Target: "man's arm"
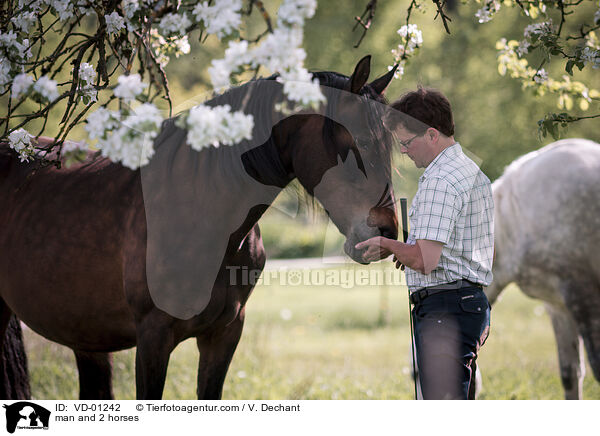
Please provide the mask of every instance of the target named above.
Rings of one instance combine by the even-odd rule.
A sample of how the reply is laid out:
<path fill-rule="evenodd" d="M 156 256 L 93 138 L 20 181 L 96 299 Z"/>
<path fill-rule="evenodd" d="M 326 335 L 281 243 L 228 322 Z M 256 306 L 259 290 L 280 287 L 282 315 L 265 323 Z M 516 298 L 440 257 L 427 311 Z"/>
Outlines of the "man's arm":
<path fill-rule="evenodd" d="M 425 275 L 429 274 L 437 265 L 440 259 L 443 245 L 441 242 L 428 240 L 419 240 L 413 245 L 390 239 L 383 237 L 375 237 L 357 244 L 355 248 L 360 249 L 367 248 L 362 258 L 367 261 L 376 261 L 393 253 L 397 261 L 397 268 L 402 264 Z"/>
<path fill-rule="evenodd" d="M 441 242 L 429 240 L 421 239 L 417 240 L 417 244 L 420 248 L 423 264 L 423 271 L 418 271 L 426 275 L 430 274 L 437 266 L 439 262 L 441 256 L 443 245 Z"/>

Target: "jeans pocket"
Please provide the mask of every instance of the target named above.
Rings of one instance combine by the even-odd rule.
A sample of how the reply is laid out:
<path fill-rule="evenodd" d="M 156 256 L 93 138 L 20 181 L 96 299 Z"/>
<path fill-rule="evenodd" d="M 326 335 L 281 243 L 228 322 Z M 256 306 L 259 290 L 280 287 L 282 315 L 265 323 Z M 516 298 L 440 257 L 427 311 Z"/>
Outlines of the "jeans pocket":
<path fill-rule="evenodd" d="M 486 298 L 474 296 L 471 298 L 467 298 L 471 296 L 464 296 L 459 302 L 460 307 L 464 312 L 473 313 L 484 314 L 488 308 L 488 302 Z"/>

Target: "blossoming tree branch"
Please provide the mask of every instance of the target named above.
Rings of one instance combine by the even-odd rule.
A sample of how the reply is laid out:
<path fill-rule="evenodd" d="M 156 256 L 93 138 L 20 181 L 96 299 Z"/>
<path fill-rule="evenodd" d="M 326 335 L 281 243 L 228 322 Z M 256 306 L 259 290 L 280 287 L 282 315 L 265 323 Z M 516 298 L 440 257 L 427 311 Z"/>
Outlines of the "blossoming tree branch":
<path fill-rule="evenodd" d="M 565 111 L 560 113 L 550 113 L 538 122 L 539 134 L 544 137 L 550 134 L 557 140 L 560 136 L 560 128 L 566 128 L 569 123 L 600 117 L 600 92 L 586 84 L 572 79 L 574 67 L 580 70 L 587 68 L 600 69 L 600 40 L 596 33 L 600 28 L 600 3 L 596 0 L 475 0 L 480 6 L 474 17 L 482 24 L 487 23 L 500 14 L 501 9 L 517 9 L 520 14 L 526 16 L 530 22 L 523 30 L 523 39 L 518 41 L 501 37 L 495 45 L 498 52 L 498 71 L 500 75 L 509 74 L 511 78 L 521 81 L 523 89 L 532 90 L 535 96 L 542 96 L 547 93 L 557 94 L 557 107 Z M 446 32 L 450 33 L 449 21 L 450 17 L 444 12 L 447 0 L 432 0 L 436 9 L 436 18 L 440 17 Z M 414 10 L 423 9 L 428 2 L 411 0 L 407 12 L 407 25 L 411 19 L 411 14 Z M 593 106 L 598 113 L 586 116 L 573 116 L 568 113 L 576 103 L 582 111 L 588 111 Z M 551 77 L 545 68 L 552 64 L 560 64 L 565 73 L 558 77 Z M 595 13 L 587 15 L 576 14 L 578 8 L 586 7 L 590 4 L 597 4 Z M 542 58 L 537 64 L 530 65 L 528 59 Z M 566 32 L 569 23 L 577 32 Z"/>
<path fill-rule="evenodd" d="M 35 158 L 59 165 L 62 157 L 82 158 L 91 146 L 110 159 L 133 169 L 146 164 L 154 153 L 153 142 L 165 117 L 170 117 L 172 104 L 165 68 L 170 59 L 190 52 L 189 38 L 218 38 L 226 48 L 223 59 L 212 59 L 208 72 L 215 92 L 225 91 L 241 73 L 265 71 L 277 75 L 288 101 L 299 107 L 317 107 L 325 101 L 318 83 L 304 66 L 303 32 L 305 21 L 315 14 L 317 0 L 283 0 L 276 11 L 269 11 L 261 0 L 119 0 L 8 0 L 0 5 L 0 96 L 6 103 L 0 116 L 0 140 L 8 142 L 24 162 Z M 571 74 L 574 68 L 600 67 L 600 47 L 595 32 L 600 26 L 600 11 L 580 26 L 579 34 L 567 35 L 563 30 L 572 10 L 586 0 L 503 1 L 477 0 L 482 6 L 474 18 L 483 23 L 497 15 L 502 5 L 517 7 L 532 20 L 521 41 L 498 41 L 500 72 L 522 80 L 525 87 L 534 89 L 536 93 L 553 92 L 558 93 L 560 105 L 568 111 L 575 101 L 584 110 L 598 101 L 598 92 L 566 75 L 561 79 L 550 78 L 544 68 L 555 58 L 564 58 L 566 73 Z M 207 146 L 229 145 L 250 137 L 253 127 L 252 117 L 227 106 L 215 107 L 198 105 L 178 119 L 188 131 L 188 144 L 198 150 Z M 398 65 L 396 76 L 401 76 L 407 63 L 423 43 L 423 36 L 412 20 L 412 11 L 432 6 L 447 32 L 451 32 L 451 20 L 446 11 L 446 2 L 441 0 L 410 0 L 405 23 L 399 30 L 399 46 L 391 49 L 390 64 Z M 565 113 L 549 115 L 539 123 L 543 133 L 557 134 L 556 126 L 581 119 Z M 362 17 L 356 17 L 356 25 L 363 29 L 358 46 L 374 21 L 377 0 L 369 0 Z M 52 143 L 37 141 L 45 131 L 51 113 L 55 118 L 58 111 L 60 120 L 59 131 Z M 254 15 L 260 16 L 265 30 L 253 37 L 245 34 L 243 22 Z M 71 142 L 66 139 L 72 128 L 84 123 L 89 141 Z M 529 66 L 525 56 L 537 50 L 545 54 L 544 62 L 535 68 Z M 160 111 L 156 103 L 167 100 L 169 111 Z"/>
<path fill-rule="evenodd" d="M 316 0 L 283 0 L 274 23 L 260 0 L 250 0 L 244 5 L 242 0 L 193 1 L 131 0 L 116 1 L 18 0 L 3 3 L 0 26 L 0 94 L 8 96 L 7 114 L 1 120 L 2 135 L 26 162 L 35 155 L 58 163 L 61 154 L 85 151 L 89 146 L 84 142 L 74 143 L 66 141 L 69 130 L 84 121 L 89 137 L 104 156 L 131 168 L 146 164 L 154 152 L 152 143 L 158 132 L 164 117 L 155 104 L 156 99 L 165 98 L 172 107 L 168 83 L 164 68 L 170 57 L 190 53 L 189 38 L 196 31 L 201 40 L 210 34 L 228 43 L 224 59 L 213 59 L 209 71 L 214 90 L 226 90 L 235 74 L 262 66 L 278 74 L 288 100 L 307 106 L 315 106 L 324 100 L 317 83 L 303 66 L 305 54 L 302 45 L 304 20 L 313 16 L 316 6 Z M 229 107 L 210 108 L 201 106 L 192 109 L 183 122 L 188 121 L 190 132 L 188 143 L 197 150 L 207 145 L 230 144 L 249 136 L 253 127 L 252 117 L 230 111 Z M 35 133 L 27 130 L 33 120 L 41 118 L 47 121 L 50 111 L 62 107 L 61 128 L 54 144 L 41 147 L 35 139 L 45 131 L 46 123 Z M 251 42 L 239 32 L 243 18 L 258 10 L 263 15 L 267 31 Z M 39 103 L 38 111 L 20 111 L 28 98 Z M 58 84 L 59 72 L 72 68 L 70 79 Z M 51 36 L 60 36 L 50 51 L 44 42 Z M 108 106 L 115 98 L 119 103 L 119 110 L 109 110 Z M 87 114 L 93 106 L 100 106 L 94 112 Z"/>

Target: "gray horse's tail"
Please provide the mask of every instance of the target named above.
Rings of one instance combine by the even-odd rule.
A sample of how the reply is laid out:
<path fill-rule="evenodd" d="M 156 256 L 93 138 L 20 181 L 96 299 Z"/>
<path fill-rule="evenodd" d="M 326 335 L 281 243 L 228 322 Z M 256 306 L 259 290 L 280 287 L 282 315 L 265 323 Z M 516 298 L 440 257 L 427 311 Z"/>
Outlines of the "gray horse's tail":
<path fill-rule="evenodd" d="M 20 322 L 15 315 L 11 315 L 10 321 L 4 337 L 4 344 L 0 361 L 0 399 L 17 400 L 30 399 L 31 396 L 28 371 L 27 358 L 25 352 Z"/>

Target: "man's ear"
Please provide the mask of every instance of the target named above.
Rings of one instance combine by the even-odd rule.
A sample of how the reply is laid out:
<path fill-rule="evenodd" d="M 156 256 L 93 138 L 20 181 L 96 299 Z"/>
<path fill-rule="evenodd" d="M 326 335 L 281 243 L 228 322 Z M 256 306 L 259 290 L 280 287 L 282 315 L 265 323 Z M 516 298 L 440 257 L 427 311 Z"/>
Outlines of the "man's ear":
<path fill-rule="evenodd" d="M 437 129 L 433 128 L 429 127 L 431 128 L 428 128 L 426 134 L 432 142 L 436 142 L 440 137 L 440 133 Z"/>

